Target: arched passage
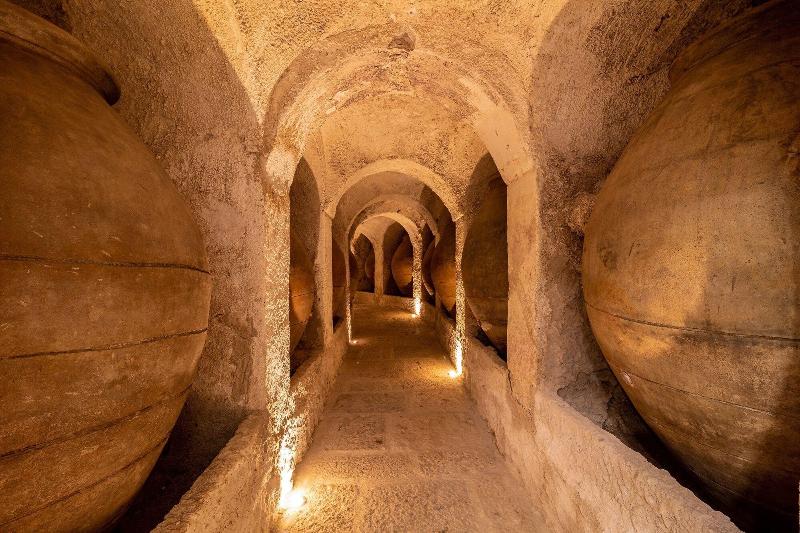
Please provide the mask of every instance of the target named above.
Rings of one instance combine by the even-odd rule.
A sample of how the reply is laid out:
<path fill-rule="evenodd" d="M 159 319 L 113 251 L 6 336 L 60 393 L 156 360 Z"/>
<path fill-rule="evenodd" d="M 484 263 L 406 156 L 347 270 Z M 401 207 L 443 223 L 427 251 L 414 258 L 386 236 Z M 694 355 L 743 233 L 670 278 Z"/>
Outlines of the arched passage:
<path fill-rule="evenodd" d="M 373 226 L 391 210 L 430 230 L 433 241 L 454 223 L 455 323 L 433 310 L 434 321 L 373 306 L 375 319 L 398 329 L 366 340 L 390 343 L 389 358 L 412 336 L 415 350 L 430 349 L 433 331 L 459 369 L 452 377 L 436 365 L 426 365 L 427 376 L 411 373 L 390 383 L 411 390 L 422 380 L 444 390 L 463 374 L 475 403 L 438 403 L 478 411 L 490 423 L 495 444 L 524 476 L 530 507 L 547 511 L 550 530 L 631 529 L 727 530 L 728 523 L 616 439 L 639 451 L 632 418 L 618 417 L 613 410 L 627 405 L 594 342 L 584 314 L 579 273 L 583 226 L 599 187 L 639 124 L 668 89 L 667 67 L 686 44 L 718 22 L 758 2 L 710 0 L 587 3 L 579 1 L 474 3 L 257 2 L 253 0 L 119 4 L 103 0 L 15 0 L 70 30 L 110 64 L 124 95 L 115 110 L 157 157 L 190 206 L 205 239 L 214 284 L 206 346 L 186 404 L 157 473 L 180 471 L 179 489 L 161 499 L 168 508 L 202 474 L 164 528 L 268 530 L 271 502 L 290 489 L 295 462 L 304 455 L 319 422 L 320 443 L 333 441 L 325 416 L 340 417 L 343 406 L 363 416 L 364 376 L 354 376 L 357 357 L 370 355 L 332 323 L 336 314 L 334 250 L 367 248 L 367 239 L 350 242 L 350 228 L 363 209 L 370 213 L 355 225 Z M 507 186 L 509 365 L 498 364 L 467 332 L 463 274 L 473 210 L 483 204 L 470 176 L 487 153 Z M 312 258 L 317 327 L 306 328 L 313 353 L 291 378 L 291 247 L 301 241 Z M 434 475 L 419 484 L 432 489 L 430 499 L 453 496 L 451 519 L 517 515 L 515 509 L 481 507 L 517 491 L 486 476 L 464 493 Z M 460 410 L 446 412 L 415 435 L 420 450 L 431 435 L 467 435 Z M 396 446 L 400 425 L 384 412 L 385 434 L 379 421 L 356 432 Z M 391 494 L 358 496 L 373 499 L 368 517 L 375 529 L 392 529 L 381 512 Z M 308 168 L 314 174 L 317 196 L 291 199 Z M 12 127 L 7 152 L 16 157 L 14 129 L 24 104 L 3 113 Z M 293 213 L 311 221 L 309 234 L 292 239 Z M 403 398 L 404 416 L 423 411 L 417 399 Z M 142 495 L 162 494 L 162 478 L 156 475 Z M 340 366 L 350 389 L 331 389 Z M 364 229 L 378 248 L 386 242 L 375 227 Z M 463 443 L 455 438 L 436 452 L 455 450 Z M 429 466 L 430 455 L 420 454 L 412 463 Z M 457 521 L 440 529 L 470 529 Z M 481 523 L 472 529 L 496 529 L 497 523 Z M 369 384 L 375 388 L 388 384 L 382 376 Z M 334 406 L 321 417 L 328 396 Z M 754 123 L 774 127 L 777 120 Z"/>
<path fill-rule="evenodd" d="M 357 217 L 353 224 L 351 242 L 363 234 L 369 235 L 371 241 L 377 249 L 375 253 L 376 259 L 375 277 L 376 281 L 376 294 L 379 299 L 390 290 L 389 294 L 400 295 L 392 269 L 392 261 L 395 252 L 405 238 L 410 239 L 413 250 L 413 284 L 412 293 L 415 299 L 421 298 L 421 278 L 420 274 L 421 256 L 421 229 L 410 219 L 394 211 L 383 213 L 372 213 Z"/>
<path fill-rule="evenodd" d="M 509 221 L 509 230 L 515 237 L 513 241 L 527 240 L 524 250 L 513 252 L 509 286 L 518 303 L 510 307 L 509 322 L 517 325 L 512 329 L 520 335 L 509 339 L 512 355 L 514 345 L 520 345 L 520 357 L 529 357 L 522 354 L 523 347 L 533 343 L 531 325 L 536 316 L 524 302 L 534 299 L 529 278 L 537 270 L 538 256 L 538 192 L 533 157 L 517 120 L 527 115 L 527 107 L 512 97 L 513 91 L 507 92 L 508 87 L 497 87 L 461 64 L 432 51 L 414 48 L 399 52 L 404 61 L 398 64 L 383 46 L 376 45 L 387 36 L 400 32 L 398 28 L 389 25 L 333 37 L 328 41 L 306 51 L 286 71 L 273 92 L 266 124 L 266 139 L 272 140 L 272 148 L 265 160 L 266 173 L 279 182 L 293 166 L 311 133 L 329 116 L 334 116 L 366 98 L 395 93 L 392 87 L 374 81 L 364 85 L 363 79 L 376 65 L 390 63 L 401 70 L 416 88 L 418 94 L 433 101 L 444 112 L 468 125 L 492 155 L 506 182 L 516 184 L 508 191 L 513 201 L 522 206 Z M 451 195 L 448 184 L 417 162 L 400 159 L 390 159 L 373 162 L 346 178 L 344 187 L 333 186 L 329 193 L 331 200 L 327 212 L 335 205 L 348 184 L 380 169 L 391 169 L 417 173 L 439 191 L 457 225 L 456 253 L 459 293 L 456 322 L 457 337 L 452 354 L 458 367 L 462 366 L 465 324 L 463 292 L 460 275 L 460 263 L 465 230 L 459 221 L 462 211 L 459 194 Z M 517 83 L 512 75 L 491 79 L 498 84 Z M 493 65 L 500 68 L 504 63 L 501 56 Z"/>

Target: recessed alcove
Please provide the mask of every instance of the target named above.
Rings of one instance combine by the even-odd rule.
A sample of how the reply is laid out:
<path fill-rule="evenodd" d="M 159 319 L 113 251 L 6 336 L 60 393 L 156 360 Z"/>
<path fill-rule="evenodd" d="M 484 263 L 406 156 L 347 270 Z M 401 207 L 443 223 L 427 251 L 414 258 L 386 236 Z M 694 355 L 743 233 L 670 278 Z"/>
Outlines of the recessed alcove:
<path fill-rule="evenodd" d="M 256 2 L 252 0 L 129 2 L 102 0 L 0 0 L 0 175 L 0 408 L 0 531 L 241 531 L 388 530 L 527 531 L 793 531 L 797 525 L 798 417 L 797 239 L 799 11 L 791 0 L 577 1 L 471 3 Z"/>

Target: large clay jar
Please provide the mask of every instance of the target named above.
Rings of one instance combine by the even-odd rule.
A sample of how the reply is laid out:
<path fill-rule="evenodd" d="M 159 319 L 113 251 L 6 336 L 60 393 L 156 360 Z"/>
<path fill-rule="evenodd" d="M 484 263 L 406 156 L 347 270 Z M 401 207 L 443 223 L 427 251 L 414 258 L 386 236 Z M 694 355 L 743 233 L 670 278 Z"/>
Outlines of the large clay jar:
<path fill-rule="evenodd" d="M 118 89 L 110 76 L 80 43 L 58 28 L 4 1 L 0 3 L 0 275 L 0 531 L 89 531 L 109 527 L 139 490 L 162 450 L 187 395 L 206 338 L 211 282 L 200 232 L 181 197 L 158 163 L 109 105 L 118 99 Z"/>
<path fill-rule="evenodd" d="M 370 292 L 374 290 L 374 254 L 371 244 L 366 237 L 361 236 L 354 242 L 353 249 L 350 254 L 350 276 L 351 302 L 357 291 L 366 291 Z M 371 264 L 368 265 L 368 257 L 372 255 Z M 368 266 L 372 269 L 368 274 L 367 270 Z"/>
<path fill-rule="evenodd" d="M 583 269 L 585 298 L 592 327 L 606 358 L 641 415 L 660 437 L 706 485 L 727 512 L 762 511 L 761 528 L 770 520 L 797 525 L 797 490 L 800 473 L 800 175 L 798 168 L 800 142 L 800 11 L 793 1 L 769 3 L 709 34 L 686 51 L 671 70 L 673 88 L 633 138 L 600 193 L 586 232 Z"/>
<path fill-rule="evenodd" d="M 456 287 L 455 242 L 455 224 L 449 223 L 441 230 L 440 239 L 435 248 L 431 262 L 431 275 L 434 286 L 442 304 L 451 317 L 455 317 Z"/>
<path fill-rule="evenodd" d="M 332 309 L 334 318 L 339 319 L 344 317 L 346 312 L 345 308 L 346 302 L 345 294 L 346 288 L 346 267 L 343 252 L 336 242 L 332 240 L 332 253 L 331 257 L 332 269 L 332 283 L 333 287 L 332 294 Z"/>
<path fill-rule="evenodd" d="M 290 298 L 290 352 L 294 351 L 302 337 L 312 312 L 315 293 L 315 282 L 313 265 L 300 240 L 293 233 L 290 237 L 290 276 L 289 280 Z"/>
<path fill-rule="evenodd" d="M 392 276 L 402 295 L 407 296 L 411 296 L 413 292 L 413 248 L 409 236 L 405 235 L 393 255 L 391 264 Z"/>
<path fill-rule="evenodd" d="M 423 257 L 421 266 L 423 283 L 426 291 L 429 295 L 433 296 L 435 292 L 431 271 L 431 263 L 436 244 L 433 240 L 428 246 Z"/>
<path fill-rule="evenodd" d="M 498 351 L 502 353 L 506 352 L 506 339 L 508 296 L 508 277 L 506 203 L 506 186 L 502 179 L 498 177 L 490 182 L 481 205 L 471 225 L 465 241 L 462 259 L 462 272 L 466 299 L 481 328 Z"/>

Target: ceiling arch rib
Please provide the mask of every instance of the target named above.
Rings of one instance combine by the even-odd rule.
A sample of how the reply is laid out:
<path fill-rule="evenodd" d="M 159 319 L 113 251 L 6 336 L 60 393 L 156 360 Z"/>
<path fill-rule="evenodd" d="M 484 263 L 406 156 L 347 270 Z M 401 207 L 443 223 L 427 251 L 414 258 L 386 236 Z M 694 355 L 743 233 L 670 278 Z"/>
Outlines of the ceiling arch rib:
<path fill-rule="evenodd" d="M 421 241 L 417 233 L 417 228 L 411 220 L 395 213 L 388 213 L 384 214 L 377 214 L 366 218 L 359 223 L 353 230 L 353 234 L 350 240 L 352 244 L 362 234 L 367 234 L 367 228 L 374 228 L 378 227 L 373 222 L 378 219 L 382 223 L 386 222 L 387 226 L 394 222 L 398 223 L 409 236 L 413 244 L 418 243 Z M 371 231 L 371 235 L 378 235 L 382 237 L 383 233 Z M 387 230 L 384 226 L 383 231 Z"/>
<path fill-rule="evenodd" d="M 366 179 L 388 173 L 401 175 L 422 185 L 428 186 L 442 202 L 454 218 L 458 217 L 462 211 L 456 195 L 447 180 L 429 168 L 415 161 L 403 159 L 384 159 L 371 162 L 350 176 L 333 195 L 323 209 L 331 218 L 337 214 L 337 210 L 344 195 Z M 409 195 L 405 190 L 404 195 Z"/>
<path fill-rule="evenodd" d="M 505 85 L 518 85 L 514 69 L 509 65 L 503 76 L 495 76 L 489 84 L 484 74 L 432 49 L 395 50 L 385 45 L 401 29 L 398 25 L 389 24 L 333 36 L 306 50 L 288 67 L 273 90 L 265 122 L 265 141 L 270 148 L 264 164 L 269 180 L 291 180 L 290 170 L 303 151 L 308 137 L 326 118 L 351 102 L 390 92 L 423 94 L 435 99 L 453 115 L 469 121 L 494 158 L 507 182 L 535 168 L 525 140 L 528 106 L 510 95 L 518 94 Z M 488 62 L 497 67 L 505 63 L 499 55 Z M 335 195 L 328 207 L 336 205 Z"/>
<path fill-rule="evenodd" d="M 418 200 L 400 195 L 385 195 L 370 202 L 349 221 L 347 234 L 351 235 L 355 229 L 364 221 L 375 216 L 401 217 L 411 222 L 415 231 L 421 233 L 427 225 L 434 235 L 438 235 L 438 227 L 435 220 L 428 210 Z"/>
<path fill-rule="evenodd" d="M 386 219 L 400 224 L 409 236 L 414 246 L 418 246 L 421 241 L 421 230 L 415 221 L 403 214 L 391 211 L 387 212 L 379 212 L 367 214 L 363 217 L 357 217 L 357 224 L 353 228 L 353 234 L 351 241 L 357 239 L 360 234 L 358 230 L 366 225 L 371 225 L 370 222 L 376 219 Z"/>

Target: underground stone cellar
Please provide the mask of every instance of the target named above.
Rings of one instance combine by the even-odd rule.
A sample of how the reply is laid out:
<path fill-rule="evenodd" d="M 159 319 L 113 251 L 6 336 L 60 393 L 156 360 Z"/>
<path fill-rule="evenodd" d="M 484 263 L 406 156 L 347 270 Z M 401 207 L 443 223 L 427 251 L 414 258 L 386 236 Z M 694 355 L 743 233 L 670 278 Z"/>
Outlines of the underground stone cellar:
<path fill-rule="evenodd" d="M 0 0 L 0 532 L 522 531 L 529 532 L 797 532 L 800 471 L 800 6 L 797 0 L 429 0 L 269 2 L 250 0 Z"/>

